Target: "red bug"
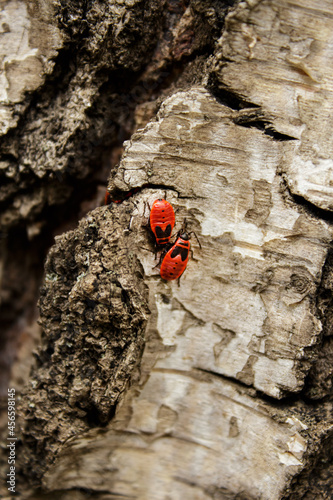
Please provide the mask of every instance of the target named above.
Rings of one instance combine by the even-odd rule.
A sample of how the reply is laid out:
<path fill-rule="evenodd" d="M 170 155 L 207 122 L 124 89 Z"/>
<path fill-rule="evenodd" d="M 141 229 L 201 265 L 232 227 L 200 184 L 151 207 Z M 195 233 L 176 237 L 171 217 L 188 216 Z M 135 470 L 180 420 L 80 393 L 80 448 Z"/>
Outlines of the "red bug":
<path fill-rule="evenodd" d="M 114 203 L 118 204 L 123 202 L 126 199 L 132 196 L 140 190 L 140 187 L 136 187 L 129 191 L 124 193 L 120 193 L 119 197 L 120 196 L 122 196 L 118 199 L 115 199 L 111 198 L 111 196 L 108 190 L 106 190 L 104 201 L 104 204 L 107 205 L 111 203 L 111 202 Z"/>
<path fill-rule="evenodd" d="M 187 233 L 183 233 L 178 237 L 176 242 L 166 254 L 162 262 L 160 270 L 160 274 L 162 279 L 168 280 L 174 280 L 178 278 L 182 275 L 186 268 L 188 261 L 189 257 L 190 245 L 189 236 Z"/>
<path fill-rule="evenodd" d="M 156 238 L 157 245 L 166 245 L 170 241 L 171 235 L 175 222 L 175 214 L 172 206 L 169 202 L 164 199 L 156 199 L 153 204 L 150 213 L 150 226 Z"/>
<path fill-rule="evenodd" d="M 169 281 L 179 279 L 184 272 L 186 268 L 189 258 L 189 254 L 191 250 L 190 245 L 190 234 L 194 234 L 201 249 L 201 245 L 194 231 L 191 231 L 191 233 L 186 232 L 186 220 L 184 220 L 183 229 L 179 231 L 177 239 L 174 245 L 168 250 L 163 259 L 161 264 L 160 273 L 162 279 Z"/>
<path fill-rule="evenodd" d="M 110 194 L 107 189 L 105 194 L 104 201 L 104 205 L 106 205 L 110 204 L 111 200 Z"/>

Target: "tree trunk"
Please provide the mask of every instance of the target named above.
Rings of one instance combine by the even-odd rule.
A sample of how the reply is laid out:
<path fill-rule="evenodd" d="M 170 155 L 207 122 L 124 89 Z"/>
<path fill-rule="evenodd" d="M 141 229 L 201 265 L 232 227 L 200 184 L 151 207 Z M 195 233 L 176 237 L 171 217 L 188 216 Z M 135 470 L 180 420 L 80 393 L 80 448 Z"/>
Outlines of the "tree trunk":
<path fill-rule="evenodd" d="M 17 339 L 33 322 L 34 299 L 43 267 L 30 277 L 28 298 L 17 293 L 18 272 L 31 273 L 34 260 L 22 257 L 21 243 L 28 240 L 28 256 L 36 244 L 45 254 L 52 232 L 62 232 L 66 213 L 74 207 L 71 223 L 97 205 L 105 173 L 110 170 L 107 205 L 93 209 L 74 229 L 58 236 L 47 257 L 39 305 L 42 335 L 31 374 L 20 396 L 20 430 L 17 443 L 16 492 L 21 499 L 106 499 L 171 500 L 332 499 L 332 308 L 332 147 L 330 138 L 332 109 L 330 51 L 333 28 L 333 7 L 330 2 L 249 0 L 229 6 L 230 2 L 128 0 L 103 3 L 50 2 L 31 5 L 12 1 L 3 6 L 3 29 L 8 45 L 4 44 L 2 124 L 2 162 L 3 244 L 17 265 L 4 270 L 4 288 L 9 302 L 19 297 L 7 314 L 7 337 L 15 330 Z M 179 283 L 160 279 L 153 236 L 147 224 L 153 200 L 166 197 L 176 210 L 176 234 L 186 223 L 193 254 Z M 2 468 L 4 478 L 9 468 L 5 456 Z M 16 39 L 15 57 L 7 52 Z M 20 380 L 14 379 L 17 391 L 21 392 Z M 20 11 L 26 23 L 16 21 Z"/>

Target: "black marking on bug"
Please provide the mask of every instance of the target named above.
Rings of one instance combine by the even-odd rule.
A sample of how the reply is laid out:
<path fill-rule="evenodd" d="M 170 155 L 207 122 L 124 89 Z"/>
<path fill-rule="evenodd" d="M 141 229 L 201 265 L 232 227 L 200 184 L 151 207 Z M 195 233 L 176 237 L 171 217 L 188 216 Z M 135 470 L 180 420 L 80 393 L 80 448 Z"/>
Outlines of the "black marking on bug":
<path fill-rule="evenodd" d="M 181 256 L 181 260 L 184 261 L 186 260 L 189 251 L 188 248 L 184 248 L 180 246 L 177 245 L 173 250 L 171 253 L 170 257 L 173 258 L 174 258 L 180 254 Z"/>
<path fill-rule="evenodd" d="M 165 238 L 170 236 L 171 235 L 171 231 L 172 229 L 170 224 L 169 223 L 163 232 L 163 230 L 160 226 L 156 226 L 155 230 L 156 232 L 156 237 L 159 238 Z"/>

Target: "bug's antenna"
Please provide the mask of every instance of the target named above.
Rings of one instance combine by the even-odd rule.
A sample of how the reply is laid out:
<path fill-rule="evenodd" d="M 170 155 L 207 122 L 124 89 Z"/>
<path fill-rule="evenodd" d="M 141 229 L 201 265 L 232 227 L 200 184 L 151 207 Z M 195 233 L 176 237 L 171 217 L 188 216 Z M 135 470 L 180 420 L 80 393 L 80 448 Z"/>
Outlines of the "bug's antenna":
<path fill-rule="evenodd" d="M 200 249 L 202 249 L 201 243 L 200 242 L 195 232 L 193 231 L 192 230 L 189 234 L 189 235 L 193 233 L 194 234 L 199 245 Z"/>

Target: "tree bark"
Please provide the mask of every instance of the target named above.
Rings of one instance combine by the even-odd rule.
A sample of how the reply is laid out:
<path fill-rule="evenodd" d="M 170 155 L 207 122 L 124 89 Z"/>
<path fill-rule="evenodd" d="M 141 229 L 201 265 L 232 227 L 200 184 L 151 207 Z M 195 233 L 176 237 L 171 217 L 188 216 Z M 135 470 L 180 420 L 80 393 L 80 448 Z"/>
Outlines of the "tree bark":
<path fill-rule="evenodd" d="M 21 441 L 18 450 L 18 493 L 21 498 L 77 498 L 161 500 L 329 499 L 332 495 L 331 463 L 332 453 L 332 212 L 331 79 L 330 53 L 333 12 L 331 2 L 255 0 L 234 3 L 224 20 L 226 3 L 129 1 L 95 5 L 47 4 L 48 45 L 44 44 L 42 76 L 22 79 L 7 113 L 4 129 L 5 175 L 16 169 L 18 173 L 4 185 L 3 227 L 9 232 L 22 223 L 34 234 L 48 216 L 48 196 L 66 208 L 76 178 L 88 184 L 97 161 L 118 150 L 127 137 L 119 166 L 113 161 L 108 184 L 109 204 L 91 211 L 74 230 L 60 235 L 48 255 L 40 301 L 41 340 L 32 373 L 22 393 L 20 408 Z M 176 211 L 176 232 L 185 219 L 191 236 L 193 254 L 179 283 L 161 281 L 154 251 L 154 240 L 147 224 L 151 202 L 165 196 Z M 19 60 L 18 73 L 25 72 L 22 60 L 35 56 L 29 47 Z M 77 66 L 73 71 L 66 70 L 63 50 Z M 14 110 L 18 102 L 23 126 L 20 131 Z M 19 160 L 7 153 L 19 142 Z M 8 7 L 25 9 L 19 2 L 8 2 Z M 33 170 L 33 177 L 25 176 L 24 168 Z M 82 40 L 82 49 L 73 48 L 77 40 Z M 38 92 L 22 100 L 25 91 Z M 54 51 L 59 50 L 59 60 L 53 62 Z M 34 95 L 41 95 L 41 105 L 34 101 Z M 48 15 L 55 8 L 55 21 Z"/>

